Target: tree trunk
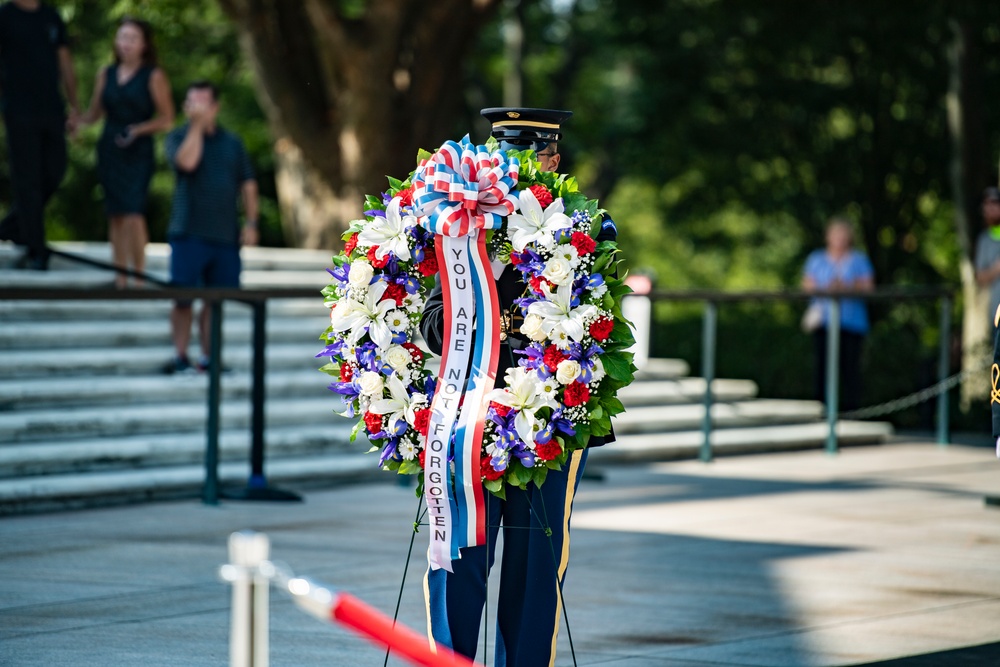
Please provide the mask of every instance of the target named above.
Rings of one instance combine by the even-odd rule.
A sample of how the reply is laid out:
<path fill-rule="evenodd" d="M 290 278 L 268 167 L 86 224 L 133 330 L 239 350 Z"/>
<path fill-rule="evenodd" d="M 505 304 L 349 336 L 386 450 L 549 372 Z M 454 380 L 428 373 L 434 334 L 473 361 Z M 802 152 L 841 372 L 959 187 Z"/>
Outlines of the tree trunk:
<path fill-rule="evenodd" d="M 500 0 L 440 0 L 430 3 L 407 0 L 371 0 L 361 5 L 330 0 L 219 0 L 220 5 L 239 27 L 243 46 L 255 68 L 258 94 L 276 138 L 277 186 L 286 238 L 296 246 L 333 249 L 349 221 L 362 215 L 363 193 L 378 193 L 386 188 L 385 175 L 406 176 L 414 167 L 417 148 L 432 149 L 451 136 L 452 121 L 462 100 L 462 57 Z"/>
<path fill-rule="evenodd" d="M 963 300 L 962 369 L 971 373 L 962 385 L 961 402 L 963 410 L 968 410 L 973 400 L 988 397 L 988 378 L 984 364 L 991 355 L 993 326 L 992 313 L 988 313 L 988 290 L 980 288 L 975 280 L 973 261 L 979 216 L 980 190 L 988 181 L 989 165 L 983 148 L 986 144 L 980 90 L 982 80 L 977 47 L 978 36 L 968 20 L 953 19 L 948 22 L 954 39 L 949 50 L 950 72 L 947 108 L 952 147 L 950 170 L 951 189 L 955 207 L 955 220 L 957 236 L 962 253 L 960 270 Z"/>

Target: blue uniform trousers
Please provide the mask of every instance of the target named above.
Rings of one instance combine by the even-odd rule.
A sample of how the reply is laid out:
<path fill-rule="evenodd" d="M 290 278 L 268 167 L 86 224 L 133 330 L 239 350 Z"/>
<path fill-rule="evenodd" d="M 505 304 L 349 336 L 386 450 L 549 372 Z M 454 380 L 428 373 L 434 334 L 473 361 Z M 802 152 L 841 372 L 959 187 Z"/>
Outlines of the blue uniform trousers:
<path fill-rule="evenodd" d="M 461 549 L 462 558 L 453 562 L 454 572 L 428 570 L 424 584 L 428 610 L 429 633 L 435 641 L 471 658 L 475 657 L 487 591 L 488 573 L 495 560 L 495 547 L 501 523 L 504 531 L 497 619 L 495 667 L 546 667 L 553 664 L 562 606 L 559 587 L 565 576 L 569 555 L 569 525 L 573 499 L 585 465 L 587 450 L 576 450 L 560 471 L 550 471 L 541 488 L 530 485 L 524 490 L 508 487 L 504 501 L 485 491 L 488 514 L 488 545 Z"/>

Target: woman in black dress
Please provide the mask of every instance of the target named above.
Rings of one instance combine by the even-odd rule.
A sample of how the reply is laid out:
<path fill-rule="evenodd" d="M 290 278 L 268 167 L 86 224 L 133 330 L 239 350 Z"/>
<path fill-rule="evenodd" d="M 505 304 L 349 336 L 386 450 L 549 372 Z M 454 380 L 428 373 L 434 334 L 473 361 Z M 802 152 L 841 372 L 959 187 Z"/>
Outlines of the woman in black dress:
<path fill-rule="evenodd" d="M 167 76 L 158 65 L 150 24 L 134 18 L 124 18 L 118 26 L 114 43 L 114 64 L 102 69 L 98 74 L 90 107 L 81 119 L 82 124 L 91 124 L 106 116 L 106 122 L 97 145 L 98 175 L 104 191 L 113 263 L 117 266 L 141 272 L 145 269 L 145 246 L 149 238 L 145 216 L 148 189 L 154 170 L 154 148 L 152 135 L 170 129 L 174 121 L 174 108 Z M 126 274 L 118 273 L 115 279 L 116 286 L 122 288 L 128 284 Z"/>

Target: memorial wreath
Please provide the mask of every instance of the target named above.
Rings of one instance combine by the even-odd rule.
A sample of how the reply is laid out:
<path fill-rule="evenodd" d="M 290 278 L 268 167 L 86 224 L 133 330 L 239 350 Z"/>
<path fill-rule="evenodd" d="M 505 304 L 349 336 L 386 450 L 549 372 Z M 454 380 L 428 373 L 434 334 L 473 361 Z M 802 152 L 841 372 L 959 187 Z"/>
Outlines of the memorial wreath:
<path fill-rule="evenodd" d="M 466 139 L 447 142 L 435 154 L 420 151 L 417 168 L 404 180 L 389 177 L 386 193 L 366 196 L 364 218 L 353 222 L 344 236 L 346 248 L 333 258 L 330 282 L 323 290 L 326 305 L 331 308 L 331 324 L 320 339 L 327 345 L 317 356 L 331 358 L 322 370 L 335 378 L 329 388 L 342 398 L 345 417 L 358 419 L 350 437 L 352 442 L 363 429 L 383 468 L 403 474 L 423 474 L 434 395 L 441 382 L 427 367 L 428 354 L 416 343 L 427 297 L 443 267 L 441 238 L 458 235 L 448 224 L 472 225 L 484 236 L 489 258 L 515 266 L 527 288 L 515 304 L 521 315 L 520 335 L 528 340 L 501 388 L 488 387 L 478 394 L 464 393 L 466 405 L 474 394 L 482 404 L 478 438 L 479 479 L 489 491 L 503 498 L 505 485 L 543 484 L 548 470 L 561 468 L 572 451 L 586 446 L 590 437 L 610 434 L 612 417 L 625 410 L 616 393 L 633 380 L 632 333 L 620 310 L 622 299 L 630 290 L 618 276 L 619 255 L 616 242 L 594 240 L 604 214 L 595 201 L 587 199 L 572 176 L 541 171 L 532 151 L 500 151 L 494 138 L 477 147 Z"/>

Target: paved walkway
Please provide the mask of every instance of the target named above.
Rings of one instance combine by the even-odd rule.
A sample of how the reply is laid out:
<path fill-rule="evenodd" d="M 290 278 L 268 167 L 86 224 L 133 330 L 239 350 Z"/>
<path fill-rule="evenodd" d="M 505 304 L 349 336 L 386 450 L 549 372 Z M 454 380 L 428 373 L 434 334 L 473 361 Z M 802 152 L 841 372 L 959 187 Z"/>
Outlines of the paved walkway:
<path fill-rule="evenodd" d="M 846 450 L 836 458 L 814 451 L 722 459 L 711 465 L 687 462 L 601 469 L 605 479 L 585 481 L 574 517 L 573 554 L 566 594 L 578 664 L 616 667 L 857 665 L 893 660 L 886 665 L 1000 665 L 1000 508 L 984 506 L 983 494 L 1000 494 L 1000 464 L 988 448 L 898 444 Z M 0 666 L 219 666 L 227 663 L 229 589 L 216 577 L 230 531 L 247 528 L 266 532 L 272 538 L 274 556 L 298 572 L 343 588 L 391 614 L 400 584 L 416 502 L 411 489 L 376 483 L 307 493 L 304 504 L 230 502 L 210 508 L 193 501 L 0 519 Z M 347 632 L 312 619 L 276 593 L 271 605 L 271 664 L 278 666 L 383 665 L 383 653 Z M 426 537 L 420 533 L 404 592 L 402 621 L 422 630 L 421 559 Z M 573 665 L 564 631 L 557 665 Z"/>

